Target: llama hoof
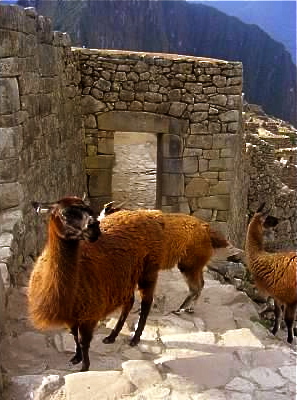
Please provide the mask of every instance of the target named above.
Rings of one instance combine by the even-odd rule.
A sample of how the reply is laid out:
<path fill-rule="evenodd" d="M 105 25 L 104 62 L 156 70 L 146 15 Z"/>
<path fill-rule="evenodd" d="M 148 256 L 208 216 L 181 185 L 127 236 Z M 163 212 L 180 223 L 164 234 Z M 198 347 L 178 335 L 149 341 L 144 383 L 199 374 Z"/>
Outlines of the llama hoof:
<path fill-rule="evenodd" d="M 135 347 L 139 343 L 140 339 L 136 339 L 134 338 L 129 342 L 131 343 L 129 343 L 131 347 Z"/>
<path fill-rule="evenodd" d="M 82 357 L 76 354 L 69 360 L 69 364 L 70 363 L 73 365 L 75 365 L 81 362 L 82 361 Z"/>
<path fill-rule="evenodd" d="M 184 310 L 185 312 L 190 314 L 194 313 L 194 308 L 190 307 L 191 308 L 188 308 Z"/>
<path fill-rule="evenodd" d="M 181 315 L 184 311 L 184 309 L 180 309 L 172 311 L 172 314 L 179 315 Z"/>
<path fill-rule="evenodd" d="M 110 336 L 108 336 L 106 337 L 101 341 L 105 344 L 111 344 L 115 342 L 115 338 Z"/>

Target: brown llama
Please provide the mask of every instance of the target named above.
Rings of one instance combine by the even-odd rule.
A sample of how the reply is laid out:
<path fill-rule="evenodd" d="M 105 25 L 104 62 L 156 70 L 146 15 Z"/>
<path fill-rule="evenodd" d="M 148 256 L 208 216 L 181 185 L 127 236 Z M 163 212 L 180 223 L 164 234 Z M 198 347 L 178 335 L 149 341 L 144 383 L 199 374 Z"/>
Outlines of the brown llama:
<path fill-rule="evenodd" d="M 76 349 L 75 354 L 70 361 L 74 364 L 82 362 L 81 371 L 88 371 L 90 363 L 89 349 L 94 330 L 98 322 L 117 309 L 122 308 L 119 320 L 109 336 L 104 339 L 104 343 L 112 343 L 119 333 L 133 305 L 134 293 L 137 285 L 141 296 L 141 310 L 138 325 L 130 344 L 135 345 L 139 342 L 152 302 L 158 271 L 158 257 L 161 251 L 161 240 L 163 233 L 162 215 L 153 215 L 146 211 L 139 213 L 127 211 L 118 216 L 119 221 L 114 228 L 100 234 L 99 223 L 94 217 L 91 209 L 79 197 L 66 197 L 52 204 L 42 205 L 34 203 L 36 210 L 48 210 L 49 216 L 47 241 L 42 253 L 37 259 L 30 277 L 28 293 L 29 313 L 34 325 L 40 329 L 67 326 L 75 338 Z"/>
<path fill-rule="evenodd" d="M 176 264 L 183 275 L 189 288 L 189 294 L 175 312 L 178 313 L 185 311 L 190 313 L 194 311 L 194 306 L 199 297 L 204 285 L 203 272 L 204 268 L 212 257 L 217 253 L 221 253 L 219 257 L 236 261 L 236 254 L 242 251 L 235 248 L 230 243 L 222 234 L 213 230 L 207 222 L 190 215 L 179 213 L 162 213 L 164 224 L 164 231 L 162 245 L 162 250 L 160 254 L 159 261 L 160 269 L 172 269 Z M 112 203 L 108 203 L 100 214 L 100 225 L 103 232 L 109 232 L 117 222 L 117 217 L 126 210 L 121 211 L 117 208 L 112 207 Z M 153 215 L 160 215 L 160 211 L 154 210 L 147 210 Z M 143 210 L 136 210 L 135 212 L 143 213 Z"/>
<path fill-rule="evenodd" d="M 265 230 L 276 226 L 278 222 L 276 218 L 268 215 L 268 212 L 263 212 L 265 202 L 259 208 L 252 218 L 248 227 L 245 248 L 248 268 L 250 269 L 256 285 L 260 291 L 274 299 L 274 308 L 275 320 L 272 332 L 274 335 L 278 332 L 280 325 L 282 313 L 282 307 L 284 307 L 284 317 L 288 332 L 287 341 L 293 343 L 293 336 L 297 334 L 297 330 L 293 328 L 297 306 L 297 251 L 277 252 L 272 253 L 264 251 L 263 234 Z"/>

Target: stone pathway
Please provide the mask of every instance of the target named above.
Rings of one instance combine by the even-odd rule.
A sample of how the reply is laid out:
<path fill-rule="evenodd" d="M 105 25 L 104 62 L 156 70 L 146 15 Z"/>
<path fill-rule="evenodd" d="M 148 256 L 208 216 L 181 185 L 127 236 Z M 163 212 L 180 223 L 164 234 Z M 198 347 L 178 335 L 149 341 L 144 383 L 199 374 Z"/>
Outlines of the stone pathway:
<path fill-rule="evenodd" d="M 88 373 L 77 373 L 79 366 L 74 367 L 67 364 L 74 347 L 72 336 L 63 330 L 42 333 L 34 330 L 26 318 L 26 306 L 25 289 L 12 295 L 11 313 L 12 317 L 9 327 L 10 335 L 2 344 L 1 353 L 4 357 L 3 364 L 6 371 L 6 389 L 3 400 L 145 400 L 296 400 L 296 345 L 289 346 L 285 341 L 286 333 L 282 331 L 278 339 L 271 335 L 260 322 L 256 308 L 247 296 L 230 285 L 222 285 L 206 272 L 206 284 L 195 310 L 195 314 L 178 316 L 169 312 L 178 307 L 186 294 L 186 286 L 177 270 L 163 272 L 160 276 L 153 307 L 139 345 L 132 349 L 127 343 L 137 318 L 137 302 L 121 334 L 113 345 L 103 345 L 102 340 L 115 324 L 116 314 L 100 324 L 92 342 L 90 354 L 91 367 Z"/>

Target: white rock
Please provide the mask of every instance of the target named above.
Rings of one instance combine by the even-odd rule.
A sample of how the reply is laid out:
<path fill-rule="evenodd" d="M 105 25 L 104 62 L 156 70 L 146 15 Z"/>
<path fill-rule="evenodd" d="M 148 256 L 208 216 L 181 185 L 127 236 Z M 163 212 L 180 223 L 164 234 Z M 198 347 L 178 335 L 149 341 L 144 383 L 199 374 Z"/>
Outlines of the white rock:
<path fill-rule="evenodd" d="M 225 333 L 221 336 L 221 339 L 218 344 L 223 346 L 234 347 L 234 346 L 239 347 L 250 347 L 263 348 L 264 346 L 261 342 L 250 330 L 246 328 L 241 328 L 243 329 L 231 330 L 230 330 Z"/>
<path fill-rule="evenodd" d="M 221 391 L 216 389 L 206 390 L 205 392 L 194 395 L 191 396 L 193 400 L 228 400 L 225 395 L 224 392 Z"/>
<path fill-rule="evenodd" d="M 243 371 L 241 375 L 243 377 L 253 381 L 259 385 L 263 390 L 269 390 L 274 388 L 278 388 L 283 386 L 287 383 L 286 382 L 281 376 L 270 369 L 265 367 L 259 367 L 253 369 L 249 371 Z"/>
<path fill-rule="evenodd" d="M 106 371 L 102 372 L 92 371 L 87 371 L 89 372 L 77 373 L 65 376 L 66 400 L 117 400 L 123 395 L 130 394 L 133 389 L 132 385 L 120 371 Z"/>
<path fill-rule="evenodd" d="M 236 377 L 228 383 L 225 387 L 225 389 L 232 391 L 234 390 L 235 391 L 246 393 L 250 393 L 254 390 L 255 386 L 250 382 L 249 381 L 239 377 Z"/>
<path fill-rule="evenodd" d="M 124 375 L 134 384 L 137 388 L 142 389 L 153 384 L 160 383 L 162 380 L 162 378 L 154 363 L 149 361 L 139 360 L 130 360 L 123 363 L 122 366 Z"/>
<path fill-rule="evenodd" d="M 293 365 L 289 366 L 284 366 L 280 368 L 279 369 L 279 370 L 281 374 L 284 378 L 289 380 L 291 382 L 296 384 L 297 369 L 296 365 Z"/>
<path fill-rule="evenodd" d="M 181 348 L 183 347 L 189 349 L 200 349 L 202 344 L 208 344 L 210 345 L 215 344 L 215 335 L 211 332 L 191 332 L 187 333 L 180 333 L 169 335 L 165 335 L 161 336 L 162 342 L 168 347 L 177 347 Z"/>

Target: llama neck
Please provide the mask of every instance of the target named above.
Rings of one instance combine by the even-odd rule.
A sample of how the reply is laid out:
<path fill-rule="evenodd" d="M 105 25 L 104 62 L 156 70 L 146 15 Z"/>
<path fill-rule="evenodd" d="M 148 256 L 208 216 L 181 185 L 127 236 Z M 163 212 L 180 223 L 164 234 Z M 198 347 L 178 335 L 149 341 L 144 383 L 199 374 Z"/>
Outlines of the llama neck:
<path fill-rule="evenodd" d="M 66 296 L 65 297 L 73 294 L 77 284 L 78 267 L 78 263 L 80 252 L 80 241 L 72 240 L 67 241 L 57 236 L 54 230 L 49 227 L 49 231 L 48 240 L 46 248 L 46 255 L 49 259 L 47 264 L 48 268 L 47 274 L 48 284 L 51 285 Z"/>
<path fill-rule="evenodd" d="M 246 243 L 246 251 L 247 255 L 249 258 L 253 258 L 257 257 L 258 252 L 260 252 L 264 251 L 263 240 L 263 229 L 260 222 L 258 220 L 254 219 L 250 222 L 248 229 Z"/>

